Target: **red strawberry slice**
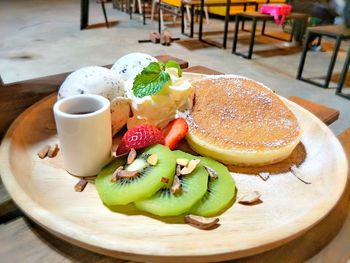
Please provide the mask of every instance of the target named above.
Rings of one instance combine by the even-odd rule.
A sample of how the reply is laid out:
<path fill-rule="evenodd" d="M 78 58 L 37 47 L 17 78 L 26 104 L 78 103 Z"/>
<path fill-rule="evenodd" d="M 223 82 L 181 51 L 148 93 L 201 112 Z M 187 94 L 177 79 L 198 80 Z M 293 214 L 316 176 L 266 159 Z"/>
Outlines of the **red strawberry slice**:
<path fill-rule="evenodd" d="M 129 151 L 133 148 L 136 150 L 155 144 L 164 144 L 164 135 L 159 129 L 154 126 L 147 124 L 141 124 L 143 125 L 136 126 L 128 130 L 124 135 L 119 145 L 118 146 L 116 154 L 119 155 L 130 152 Z"/>
<path fill-rule="evenodd" d="M 164 129 L 165 139 L 165 145 L 169 147 L 172 150 L 176 147 L 177 143 L 185 137 L 188 132 L 188 125 L 185 119 L 181 118 L 177 118 L 168 124 L 168 126 Z"/>

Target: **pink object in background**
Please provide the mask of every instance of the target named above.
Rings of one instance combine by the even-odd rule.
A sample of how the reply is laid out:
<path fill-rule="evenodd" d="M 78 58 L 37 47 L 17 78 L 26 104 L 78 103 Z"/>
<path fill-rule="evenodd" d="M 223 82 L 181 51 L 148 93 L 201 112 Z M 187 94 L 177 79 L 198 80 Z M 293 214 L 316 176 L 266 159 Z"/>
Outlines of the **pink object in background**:
<path fill-rule="evenodd" d="M 288 15 L 292 10 L 292 6 L 287 4 L 263 4 L 261 8 L 261 13 L 263 14 L 267 14 L 273 16 L 276 23 L 280 25 L 284 23 L 287 14 Z"/>

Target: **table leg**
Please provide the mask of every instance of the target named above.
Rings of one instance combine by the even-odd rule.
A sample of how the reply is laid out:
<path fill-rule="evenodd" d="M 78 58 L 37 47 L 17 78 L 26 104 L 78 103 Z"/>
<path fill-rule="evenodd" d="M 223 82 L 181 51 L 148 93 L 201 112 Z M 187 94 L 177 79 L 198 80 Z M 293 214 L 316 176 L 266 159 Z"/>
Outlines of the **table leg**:
<path fill-rule="evenodd" d="M 200 5 L 200 14 L 199 29 L 199 39 L 201 42 L 202 38 L 203 22 L 203 18 L 204 6 L 204 0 L 201 0 Z M 193 23 L 193 21 L 190 22 Z"/>
<path fill-rule="evenodd" d="M 248 59 L 251 59 L 253 50 L 254 43 L 256 30 L 257 20 L 256 18 L 253 18 L 252 30 L 250 39 L 250 43 L 248 55 Z"/>
<path fill-rule="evenodd" d="M 181 34 L 184 34 L 185 30 L 184 21 L 185 17 L 184 19 L 184 11 L 185 7 L 183 3 L 181 5 Z"/>
<path fill-rule="evenodd" d="M 225 50 L 227 43 L 227 39 L 228 29 L 229 21 L 230 11 L 231 1 L 229 0 L 227 0 L 226 7 L 225 23 L 224 30 L 223 47 Z"/>
<path fill-rule="evenodd" d="M 191 12 L 190 16 L 191 18 L 189 19 L 191 19 L 190 23 L 191 21 L 190 28 L 190 37 L 193 38 L 194 30 L 194 5 L 191 5 L 190 13 Z"/>
<path fill-rule="evenodd" d="M 308 49 L 308 43 L 311 39 L 312 35 L 313 34 L 308 31 L 307 30 L 306 40 L 303 48 L 303 52 L 300 61 L 297 74 L 297 79 L 301 79 L 306 57 Z"/>
<path fill-rule="evenodd" d="M 88 26 L 89 10 L 89 0 L 81 0 L 81 19 L 80 28 L 81 30 L 84 29 Z"/>
<path fill-rule="evenodd" d="M 334 49 L 331 60 L 329 65 L 327 74 L 326 79 L 324 84 L 324 88 L 328 88 L 329 87 L 329 83 L 331 79 L 334 67 L 337 57 L 341 42 L 342 38 L 343 37 L 339 36 L 336 39 L 336 41 Z"/>
<path fill-rule="evenodd" d="M 340 77 L 337 87 L 336 93 L 341 93 L 342 91 L 343 86 L 346 79 L 347 74 L 349 69 L 350 59 L 350 46 L 349 46 L 347 54 L 342 71 Z"/>
<path fill-rule="evenodd" d="M 158 31 L 160 35 L 161 33 L 161 0 L 159 0 L 158 5 Z"/>
<path fill-rule="evenodd" d="M 236 15 L 235 22 L 235 29 L 234 33 L 233 44 L 232 53 L 235 53 L 236 51 L 238 36 L 239 26 L 240 16 L 238 15 Z"/>
<path fill-rule="evenodd" d="M 143 0 L 142 3 L 142 9 L 143 21 L 143 25 L 146 25 L 146 21 L 145 6 L 145 0 Z"/>

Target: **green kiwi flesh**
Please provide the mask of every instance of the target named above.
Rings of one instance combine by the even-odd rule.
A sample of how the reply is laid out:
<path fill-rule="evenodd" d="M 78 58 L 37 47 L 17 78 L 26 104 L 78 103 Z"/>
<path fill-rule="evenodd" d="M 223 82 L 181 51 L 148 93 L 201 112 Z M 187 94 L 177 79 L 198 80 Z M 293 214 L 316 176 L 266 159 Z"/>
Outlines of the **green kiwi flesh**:
<path fill-rule="evenodd" d="M 217 172 L 218 178 L 214 179 L 208 176 L 208 188 L 206 194 L 191 208 L 190 213 L 193 214 L 207 217 L 216 215 L 225 210 L 233 200 L 236 191 L 235 184 L 234 180 L 230 174 L 226 166 L 212 159 L 204 157 L 199 157 L 203 166 L 209 167 Z"/>
<path fill-rule="evenodd" d="M 156 194 L 147 199 L 141 200 L 135 202 L 135 206 L 140 210 L 148 212 L 155 215 L 164 216 L 175 216 L 180 215 L 189 211 L 193 205 L 199 201 L 207 191 L 208 179 L 208 175 L 206 171 L 202 165 L 198 164 L 194 171 L 190 174 L 181 176 L 181 185 L 182 189 L 180 193 L 172 193 L 169 187 L 164 189 L 159 190 Z M 189 160 L 196 159 L 198 157 L 179 151 L 174 151 L 175 158 L 185 158 Z"/>
<path fill-rule="evenodd" d="M 117 159 L 104 168 L 98 175 L 95 182 L 98 193 L 104 204 L 108 206 L 123 205 L 152 196 L 154 194 L 160 189 L 168 185 L 164 182 L 167 181 L 170 186 L 172 183 L 176 167 L 175 158 L 168 147 L 158 144 L 147 148 L 129 165 L 125 165 L 126 161 L 125 159 Z M 124 166 L 125 170 L 130 171 L 141 170 L 137 176 L 130 178 L 120 178 L 115 182 L 111 182 L 111 179 L 114 172 L 119 166 Z M 154 166 L 148 164 L 146 160 L 152 154 L 157 154 L 158 160 L 157 164 Z"/>

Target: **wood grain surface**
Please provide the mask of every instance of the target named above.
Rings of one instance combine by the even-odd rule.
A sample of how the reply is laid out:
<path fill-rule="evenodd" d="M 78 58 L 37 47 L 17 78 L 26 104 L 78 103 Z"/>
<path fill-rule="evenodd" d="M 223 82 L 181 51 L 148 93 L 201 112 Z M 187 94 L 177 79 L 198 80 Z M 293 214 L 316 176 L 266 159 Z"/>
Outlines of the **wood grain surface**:
<path fill-rule="evenodd" d="M 274 176 L 264 183 L 259 177 L 239 174 L 232 174 L 237 182 L 238 196 L 258 189 L 263 195 L 261 204 L 249 207 L 236 204 L 221 216 L 221 226 L 211 231 L 200 231 L 180 223 L 181 217 L 168 220 L 146 216 L 130 208 L 114 213 L 104 207 L 98 198 L 93 185 L 89 185 L 83 193 L 74 193 L 73 187 L 77 179 L 70 176 L 63 170 L 61 158 L 39 160 L 35 155 L 43 144 L 57 142 L 56 134 L 44 128 L 53 120 L 50 110 L 55 100 L 53 96 L 33 106 L 15 122 L 3 142 L 1 149 L 1 171 L 5 185 L 16 202 L 34 220 L 57 235 L 73 243 L 98 252 L 118 257 L 144 261 L 148 260 L 161 261 L 217 261 L 259 253 L 292 240 L 321 220 L 336 203 L 343 191 L 347 176 L 347 167 L 346 160 L 339 143 L 326 126 L 309 113 L 292 103 L 287 103 L 301 121 L 304 132 L 302 140 L 308 153 L 306 160 L 300 167 L 302 173 L 306 174 L 312 185 L 304 185 L 290 173 Z"/>

